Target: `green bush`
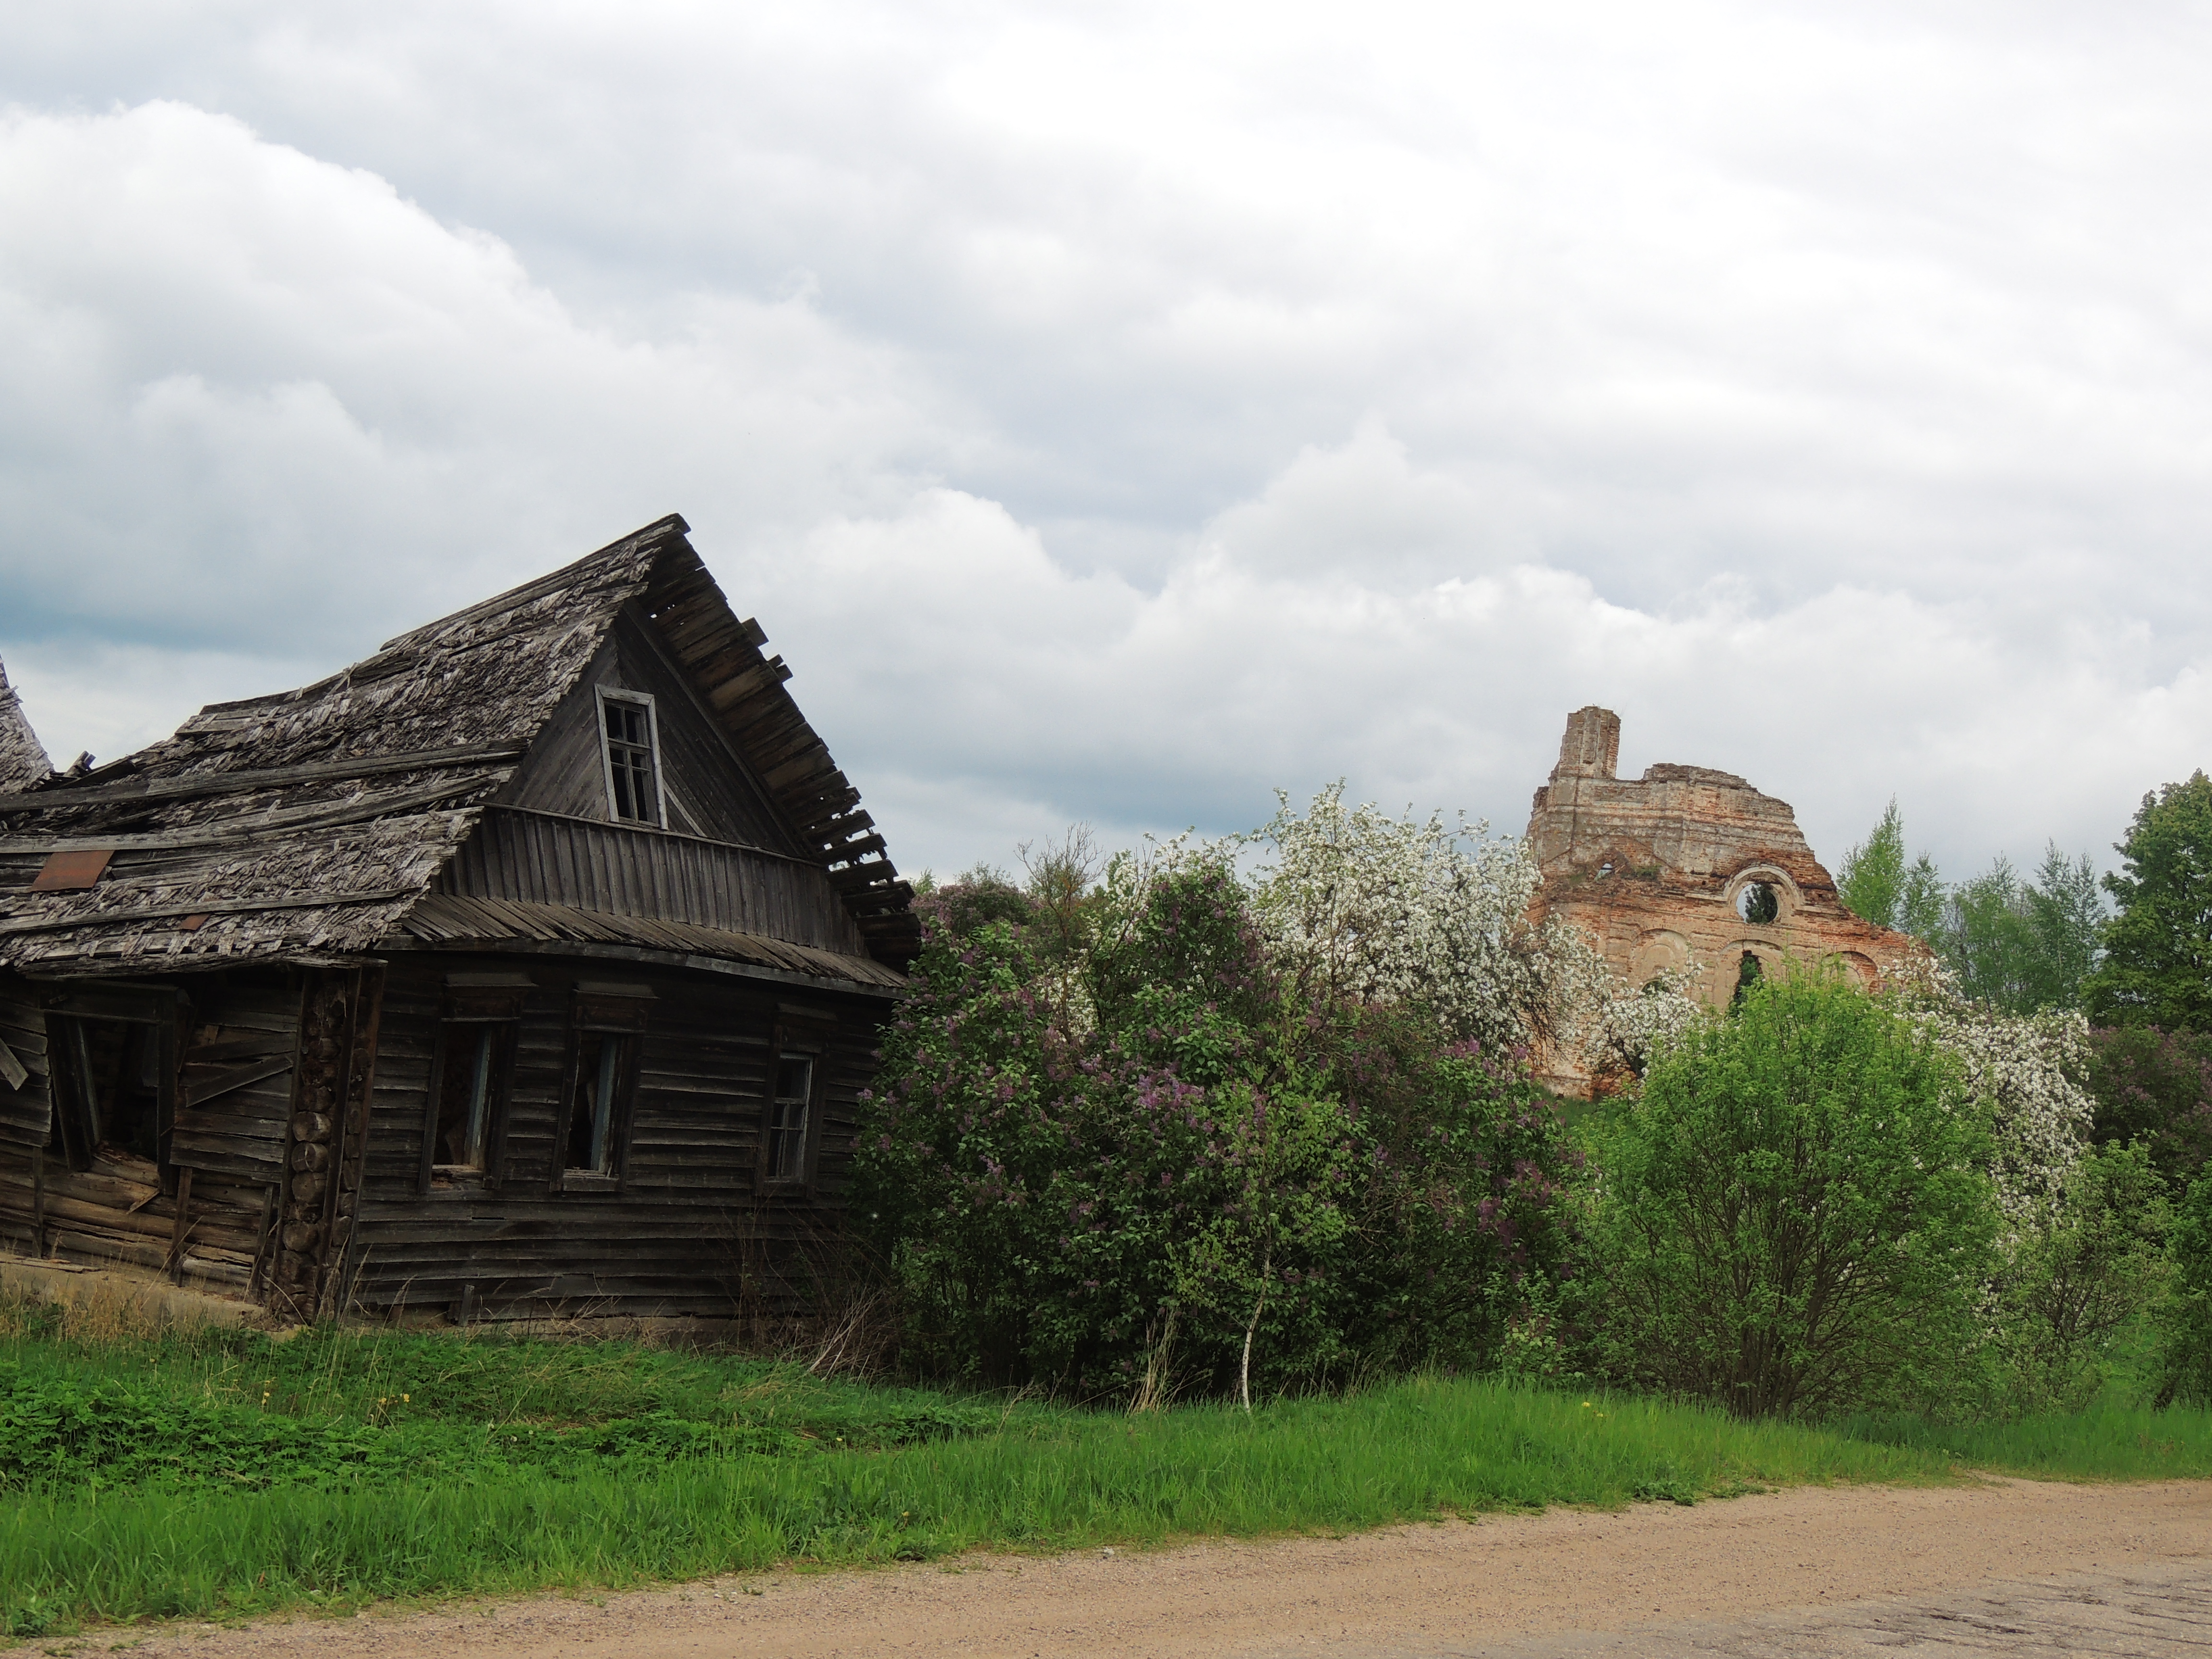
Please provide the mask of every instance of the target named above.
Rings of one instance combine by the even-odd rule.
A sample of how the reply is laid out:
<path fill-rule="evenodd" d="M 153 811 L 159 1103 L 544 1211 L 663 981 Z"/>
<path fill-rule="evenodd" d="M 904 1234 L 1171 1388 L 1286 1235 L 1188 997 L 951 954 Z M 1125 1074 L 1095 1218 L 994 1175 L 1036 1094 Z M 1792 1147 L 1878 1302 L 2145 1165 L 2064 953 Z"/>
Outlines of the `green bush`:
<path fill-rule="evenodd" d="M 1994 1274 L 1997 1212 L 1988 1176 L 1989 1132 L 1962 1087 L 1955 1063 L 1902 1020 L 1839 978 L 1808 973 L 1750 985 L 1734 1012 L 1654 1064 L 1638 1103 L 1601 1130 L 1603 1171 L 1585 1314 L 1604 1316 L 1594 1345 L 1601 1364 L 1626 1380 L 1719 1402 L 1741 1415 L 1814 1414 L 1944 1396 L 1959 1387 L 1961 1358 L 1978 1346 L 1977 1306 Z"/>
<path fill-rule="evenodd" d="M 2169 1245 L 2172 1279 L 2160 1314 L 2159 1382 L 2156 1402 L 2162 1407 L 2179 1401 L 2212 1407 L 2212 1174 L 2206 1174 L 2191 1183 L 2173 1218 Z"/>
<path fill-rule="evenodd" d="M 2069 1174 L 2059 1201 L 2040 1208 L 2019 1231 L 1996 1288 L 1990 1397 L 1984 1407 L 1993 1416 L 2015 1416 L 2049 1410 L 2074 1411 L 2085 1407 L 2110 1379 L 2109 1351 L 2118 1332 L 2159 1301 L 2166 1275 L 2165 1186 L 2140 1145 L 2087 1148 Z"/>
<path fill-rule="evenodd" d="M 2212 1036 L 2185 1030 L 2170 1031 L 2144 1025 L 2103 1029 L 2091 1033 L 2087 1088 L 2095 1103 L 2094 1137 L 2103 1145 L 2142 1141 L 2148 1148 L 2155 1168 L 2177 1192 L 2185 1188 L 2212 1157 Z"/>
<path fill-rule="evenodd" d="M 908 1361 L 928 1373 L 1000 1382 L 1040 1381 L 1083 1395 L 1241 1394 L 1321 1386 L 1364 1367 L 1490 1364 L 1529 1281 L 1556 1273 L 1566 1254 L 1559 1193 L 1574 1160 L 1557 1117 L 1518 1060 L 1448 1040 L 1438 1021 L 1413 1002 L 1383 1006 L 1303 987 L 1269 966 L 1242 884 L 1224 860 L 1201 859 L 1138 879 L 1121 871 L 1072 939 L 1064 909 L 1012 921 L 949 889 L 925 906 L 925 939 L 859 1143 L 854 1208 L 903 1293 Z"/>

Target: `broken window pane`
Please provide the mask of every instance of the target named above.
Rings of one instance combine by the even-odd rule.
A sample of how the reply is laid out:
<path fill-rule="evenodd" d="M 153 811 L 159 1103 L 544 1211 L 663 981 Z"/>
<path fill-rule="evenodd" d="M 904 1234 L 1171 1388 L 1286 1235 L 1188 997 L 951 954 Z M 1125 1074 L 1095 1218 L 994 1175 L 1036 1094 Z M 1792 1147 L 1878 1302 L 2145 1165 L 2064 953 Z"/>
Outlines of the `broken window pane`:
<path fill-rule="evenodd" d="M 434 1163 L 436 1167 L 454 1171 L 481 1171 L 485 1168 L 492 1111 L 506 1060 L 506 1027 L 492 1023 L 449 1023 L 445 1030 L 446 1054 L 441 1075 Z"/>
<path fill-rule="evenodd" d="M 776 1068 L 775 1085 L 769 1107 L 763 1166 L 766 1179 L 772 1181 L 803 1181 L 805 1176 L 805 1152 L 814 1062 L 811 1057 L 797 1056 L 781 1059 Z"/>
<path fill-rule="evenodd" d="M 574 1083 L 574 1103 L 563 1168 L 573 1172 L 612 1175 L 621 1119 L 619 1094 L 627 1079 L 630 1036 L 602 1033 L 585 1033 L 580 1041 Z"/>

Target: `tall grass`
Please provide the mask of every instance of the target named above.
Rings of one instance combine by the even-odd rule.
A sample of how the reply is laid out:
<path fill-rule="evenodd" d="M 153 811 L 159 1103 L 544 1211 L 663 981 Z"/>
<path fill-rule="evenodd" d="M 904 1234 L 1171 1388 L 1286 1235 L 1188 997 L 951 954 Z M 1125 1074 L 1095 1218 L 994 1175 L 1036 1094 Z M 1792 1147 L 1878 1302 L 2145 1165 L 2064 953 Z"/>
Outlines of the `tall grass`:
<path fill-rule="evenodd" d="M 1855 1419 L 1838 1425 L 1838 1431 L 1864 1443 L 1925 1454 L 1967 1468 L 2047 1479 L 2095 1480 L 2212 1477 L 2212 1412 L 2184 1408 L 2157 1410 L 2100 1401 L 2081 1413 L 1947 1425 L 1910 1417 Z"/>
<path fill-rule="evenodd" d="M 1784 1425 L 1743 1424 L 1695 1408 L 1531 1393 L 1484 1381 L 1413 1381 L 1348 1401 L 1284 1403 L 1253 1414 L 1206 1407 L 1140 1418 L 1063 1413 L 1008 1425 L 988 1437 L 881 1453 L 683 1462 L 653 1471 L 341 1494 L 294 1489 L 210 1498 L 203 1492 L 38 1492 L 0 1520 L 0 1606 L 120 1620 L 154 1614 L 238 1613 L 295 1603 L 628 1583 L 765 1567 L 796 1558 L 831 1564 L 926 1558 L 979 1546 L 1057 1548 L 1192 1536 L 1352 1530 L 1397 1521 L 1569 1503 L 1614 1505 L 1640 1498 L 1680 1501 L 1802 1481 L 1942 1480 L 1948 1465 L 1929 1453 Z"/>
<path fill-rule="evenodd" d="M 1203 1536 L 1351 1531 L 1386 1523 L 1547 1506 L 1682 1501 L 1813 1481 L 1936 1482 L 1976 1468 L 2081 1479 L 2212 1474 L 2212 1413 L 2101 1408 L 2080 1417 L 1952 1428 L 1905 1419 L 1861 1419 L 1826 1427 L 1741 1421 L 1698 1406 L 1527 1389 L 1486 1379 L 1411 1379 L 1344 1398 L 1276 1401 L 1251 1414 L 1206 1405 L 1138 1415 L 868 1387 L 772 1362 L 595 1344 L 321 1330 L 281 1343 L 252 1333 L 139 1327 L 0 1301 L 0 1616 L 8 1634 L 32 1634 L 79 1620 L 246 1613 L 283 1607 L 632 1584 L 806 1561 L 830 1564 L 927 1559 L 973 1547 L 1054 1549 Z M 175 1430 L 172 1449 L 150 1458 L 139 1441 Z M 134 1440 L 117 1422 L 150 1425 Z"/>

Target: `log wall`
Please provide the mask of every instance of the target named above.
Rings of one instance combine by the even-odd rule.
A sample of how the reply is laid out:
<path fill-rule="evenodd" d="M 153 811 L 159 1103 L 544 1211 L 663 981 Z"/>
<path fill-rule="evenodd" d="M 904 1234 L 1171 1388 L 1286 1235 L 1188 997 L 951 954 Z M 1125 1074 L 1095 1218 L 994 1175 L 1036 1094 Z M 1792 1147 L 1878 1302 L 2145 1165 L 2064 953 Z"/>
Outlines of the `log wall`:
<path fill-rule="evenodd" d="M 557 1191 L 556 1144 L 574 986 L 608 980 L 608 963 L 527 962 L 536 988 L 524 1000 L 500 1166 L 491 1178 L 422 1192 L 422 1146 L 432 1065 L 450 975 L 514 969 L 514 958 L 439 956 L 393 961 L 387 972 L 361 1200 L 347 1271 L 349 1303 L 368 1310 L 442 1306 L 458 1317 L 529 1318 L 574 1314 L 775 1316 L 795 1310 L 808 1293 L 808 1247 L 830 1237 L 847 1188 L 860 1092 L 872 1079 L 883 1000 L 756 988 L 718 976 L 625 967 L 620 978 L 652 992 L 620 1188 Z M 770 1064 L 779 1031 L 803 1030 L 819 1039 L 826 1076 L 819 1103 L 815 1182 L 805 1190 L 761 1188 L 757 1177 Z"/>

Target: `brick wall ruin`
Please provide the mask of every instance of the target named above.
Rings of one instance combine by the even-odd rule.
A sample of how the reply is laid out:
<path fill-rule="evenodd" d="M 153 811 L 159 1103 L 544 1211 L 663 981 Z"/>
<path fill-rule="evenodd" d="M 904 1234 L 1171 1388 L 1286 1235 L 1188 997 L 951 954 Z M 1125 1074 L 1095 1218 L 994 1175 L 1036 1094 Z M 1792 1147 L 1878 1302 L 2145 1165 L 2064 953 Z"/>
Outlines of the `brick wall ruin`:
<path fill-rule="evenodd" d="M 1640 987 L 1662 973 L 1690 971 L 1692 993 L 1716 1007 L 1729 1001 L 1746 971 L 1765 971 L 1788 962 L 1834 962 L 1868 985 L 1922 947 L 1907 937 L 1863 921 L 1840 903 L 1832 878 L 1814 856 L 1787 804 L 1762 793 L 1740 776 L 1701 767 L 1658 763 L 1632 781 L 1615 776 L 1621 722 L 1610 710 L 1589 706 L 1570 715 L 1559 763 L 1535 795 L 1527 839 L 1544 876 L 1533 914 L 1561 918 L 1582 928 L 1626 983 Z M 1588 1094 L 1593 1080 L 1572 1056 L 1540 1055 L 1538 1067 L 1550 1085 L 1568 1093 Z"/>

